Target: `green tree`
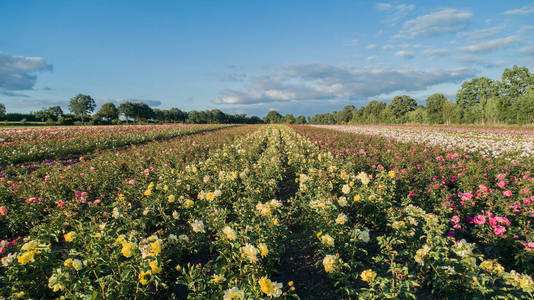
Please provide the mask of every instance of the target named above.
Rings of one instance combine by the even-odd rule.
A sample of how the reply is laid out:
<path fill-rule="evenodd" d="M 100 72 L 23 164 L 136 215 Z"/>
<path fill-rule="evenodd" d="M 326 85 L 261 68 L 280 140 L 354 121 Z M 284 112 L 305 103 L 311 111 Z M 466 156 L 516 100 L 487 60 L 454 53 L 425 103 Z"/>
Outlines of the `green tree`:
<path fill-rule="evenodd" d="M 456 113 L 456 104 L 448 100 L 444 103 L 443 102 L 442 111 L 442 119 L 444 123 L 448 125 L 456 119 L 458 119 L 458 118 L 455 113 Z"/>
<path fill-rule="evenodd" d="M 273 124 L 274 123 L 283 123 L 284 121 L 284 117 L 279 113 L 275 110 L 271 110 L 263 119 L 264 122 Z"/>
<path fill-rule="evenodd" d="M 63 111 L 60 106 L 54 106 L 47 108 L 43 108 L 42 110 L 38 111 L 35 113 L 35 117 L 41 120 L 42 121 L 50 121 L 50 122 L 60 120 L 58 119 L 64 116 L 64 115 Z"/>
<path fill-rule="evenodd" d="M 449 101 L 443 94 L 437 93 L 430 96 L 426 99 L 426 108 L 427 116 L 429 123 L 434 124 L 443 124 L 444 120 L 444 113 L 443 115 L 444 106 Z"/>
<path fill-rule="evenodd" d="M 145 103 L 140 102 L 136 102 L 134 103 L 133 104 L 133 111 L 134 117 L 136 122 L 145 121 L 149 120 L 154 118 L 154 114 L 153 110 L 150 106 Z"/>
<path fill-rule="evenodd" d="M 406 114 L 411 111 L 415 110 L 417 106 L 417 102 L 409 96 L 405 95 L 395 96 L 391 103 L 388 106 L 391 113 L 394 119 L 391 121 L 402 123 L 406 122 L 407 118 Z"/>
<path fill-rule="evenodd" d="M 514 121 L 520 124 L 534 123 L 534 89 L 530 89 L 525 93 L 518 97 L 517 101 L 515 101 L 512 107 L 512 110 L 515 116 L 515 120 Z"/>
<path fill-rule="evenodd" d="M 89 116 L 94 110 L 96 106 L 94 99 L 88 95 L 78 94 L 78 95 L 70 99 L 69 107 L 70 111 L 82 120 L 82 123 L 85 123 L 85 118 Z"/>
<path fill-rule="evenodd" d="M 307 122 L 306 117 L 302 115 L 298 115 L 300 116 L 297 116 L 295 120 L 295 124 L 306 124 Z"/>
<path fill-rule="evenodd" d="M 484 110 L 488 99 L 498 95 L 499 88 L 497 82 L 486 77 L 479 77 L 463 83 L 460 90 L 457 93 L 456 100 L 461 116 L 461 121 L 467 123 L 484 122 Z"/>
<path fill-rule="evenodd" d="M 102 119 L 109 122 L 113 120 L 115 120 L 119 118 L 119 111 L 117 107 L 113 103 L 109 102 L 110 103 L 104 103 L 96 114 L 97 118 Z"/>
<path fill-rule="evenodd" d="M 130 119 L 135 117 L 135 108 L 133 103 L 128 101 L 127 102 L 121 103 L 118 108 L 119 115 L 123 115 L 124 116 L 127 123 L 127 125 Z"/>
<path fill-rule="evenodd" d="M 3 120 L 6 116 L 6 108 L 4 104 L 0 103 L 0 119 L 2 119 Z"/>
<path fill-rule="evenodd" d="M 297 121 L 296 120 L 293 114 L 286 114 L 284 118 L 284 123 L 289 124 L 293 124 Z"/>
<path fill-rule="evenodd" d="M 407 120 L 411 123 L 418 123 L 420 124 L 429 122 L 428 121 L 426 108 L 422 105 L 418 105 L 415 110 L 411 111 L 406 114 L 407 118 Z"/>
<path fill-rule="evenodd" d="M 505 97 L 512 99 L 511 103 L 520 96 L 525 94 L 529 89 L 534 88 L 534 74 L 529 72 L 528 68 L 524 67 L 519 67 L 514 65 L 512 69 L 505 69 L 501 77 L 501 87 L 500 94 Z"/>

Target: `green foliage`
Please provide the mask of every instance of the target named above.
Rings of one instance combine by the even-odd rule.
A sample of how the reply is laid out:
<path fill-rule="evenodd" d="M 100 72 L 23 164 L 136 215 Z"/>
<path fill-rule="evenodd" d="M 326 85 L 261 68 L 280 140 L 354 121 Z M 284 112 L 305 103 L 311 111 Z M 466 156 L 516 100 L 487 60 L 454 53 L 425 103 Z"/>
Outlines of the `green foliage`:
<path fill-rule="evenodd" d="M 92 97 L 88 95 L 78 94 L 78 95 L 70 99 L 69 108 L 71 112 L 82 120 L 82 123 L 84 123 L 86 117 L 87 117 L 93 112 L 96 107 L 96 103 Z"/>
<path fill-rule="evenodd" d="M 271 110 L 263 119 L 264 122 L 267 123 L 273 124 L 274 123 L 283 123 L 285 119 L 284 118 L 281 114 L 274 110 Z"/>
<path fill-rule="evenodd" d="M 0 119 L 4 119 L 6 115 L 6 108 L 4 104 L 0 103 Z"/>

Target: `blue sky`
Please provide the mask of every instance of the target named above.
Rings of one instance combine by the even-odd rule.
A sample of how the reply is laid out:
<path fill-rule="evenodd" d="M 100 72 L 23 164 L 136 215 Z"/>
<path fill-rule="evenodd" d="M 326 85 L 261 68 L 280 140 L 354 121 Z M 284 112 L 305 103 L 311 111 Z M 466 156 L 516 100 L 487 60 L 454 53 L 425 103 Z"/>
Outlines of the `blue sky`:
<path fill-rule="evenodd" d="M 79 93 L 90 94 L 99 103 L 139 100 L 161 109 L 176 107 L 185 110 L 221 109 L 226 112 L 265 115 L 271 108 L 281 112 L 307 115 L 342 109 L 347 103 L 358 107 L 373 99 L 388 101 L 395 95 L 409 94 L 423 104 L 427 96 L 435 92 L 442 92 L 452 100 L 462 81 L 478 76 L 498 79 L 506 67 L 517 65 L 534 69 L 534 1 L 393 1 L 389 2 L 357 1 L 55 1 L 14 1 L 0 0 L 0 103 L 4 103 L 9 111 L 29 112 L 53 105 L 61 105 L 66 109 L 69 98 Z"/>

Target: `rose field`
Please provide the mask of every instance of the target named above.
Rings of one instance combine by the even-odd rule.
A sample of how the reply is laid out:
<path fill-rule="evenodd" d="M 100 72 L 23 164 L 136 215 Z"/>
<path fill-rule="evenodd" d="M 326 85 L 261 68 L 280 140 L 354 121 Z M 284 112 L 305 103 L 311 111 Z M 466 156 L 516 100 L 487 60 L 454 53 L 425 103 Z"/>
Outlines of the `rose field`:
<path fill-rule="evenodd" d="M 273 299 L 532 299 L 534 295 L 534 193 L 534 131 L 530 129 L 475 127 L 346 125 L 326 126 L 289 125 L 133 125 L 4 129 L 0 133 L 0 299 Z"/>

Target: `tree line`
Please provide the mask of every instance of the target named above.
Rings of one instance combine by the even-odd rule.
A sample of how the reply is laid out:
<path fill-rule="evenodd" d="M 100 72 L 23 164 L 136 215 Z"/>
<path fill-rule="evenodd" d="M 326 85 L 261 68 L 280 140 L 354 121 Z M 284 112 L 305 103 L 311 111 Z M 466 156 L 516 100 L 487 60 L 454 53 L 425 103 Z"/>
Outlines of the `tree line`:
<path fill-rule="evenodd" d="M 351 105 L 344 106 L 344 110 L 314 115 L 308 119 L 309 123 L 322 124 L 378 124 L 382 123 L 391 124 L 414 123 L 437 124 L 523 124 L 534 123 L 534 75 L 525 67 L 514 66 L 503 71 L 500 81 L 484 77 L 478 77 L 462 83 L 461 87 L 456 94 L 456 101 L 452 102 L 442 94 L 437 93 L 427 97 L 425 105 L 420 105 L 412 97 L 405 95 L 395 96 L 390 103 L 373 100 L 358 109 Z"/>
<path fill-rule="evenodd" d="M 282 115 L 273 109 L 262 119 L 256 116 L 249 117 L 245 114 L 227 114 L 217 109 L 185 112 L 177 108 L 165 110 L 155 109 L 142 102 L 124 102 L 117 106 L 111 102 L 103 104 L 95 113 L 96 104 L 92 96 L 80 94 L 70 99 L 69 106 L 70 114 L 65 114 L 60 106 L 52 106 L 33 113 L 26 114 L 18 113 L 7 113 L 4 105 L 0 104 L 0 120 L 15 121 L 42 121 L 53 124 L 109 124 L 134 123 L 193 123 L 197 124 L 208 123 L 276 123 L 299 124 L 311 123 L 316 124 L 394 124 L 411 123 L 434 124 L 523 124 L 534 123 L 534 75 L 525 67 L 514 66 L 503 71 L 500 81 L 484 77 L 474 78 L 463 83 L 457 93 L 455 103 L 442 94 L 437 93 L 427 97 L 425 105 L 418 104 L 415 99 L 407 95 L 395 96 L 390 103 L 374 100 L 359 108 L 352 105 L 345 106 L 343 110 L 318 114 L 307 118 L 301 115 L 296 117 L 292 114 Z"/>
<path fill-rule="evenodd" d="M 125 102 L 118 105 L 118 106 L 111 102 L 105 103 L 95 112 L 96 104 L 94 99 L 88 95 L 79 94 L 69 100 L 69 113 L 64 113 L 63 109 L 59 106 L 52 106 L 29 114 L 17 113 L 5 113 L 5 107 L 0 103 L 0 120 L 10 121 L 35 122 L 41 121 L 50 124 L 70 125 L 77 124 L 102 125 L 140 123 L 179 123 L 202 124 L 220 123 L 237 124 L 255 124 L 264 122 L 259 117 L 255 116 L 250 117 L 245 114 L 227 114 L 217 109 L 201 111 L 183 111 L 177 108 L 173 108 L 166 110 L 151 108 L 148 104 L 140 102 Z"/>

